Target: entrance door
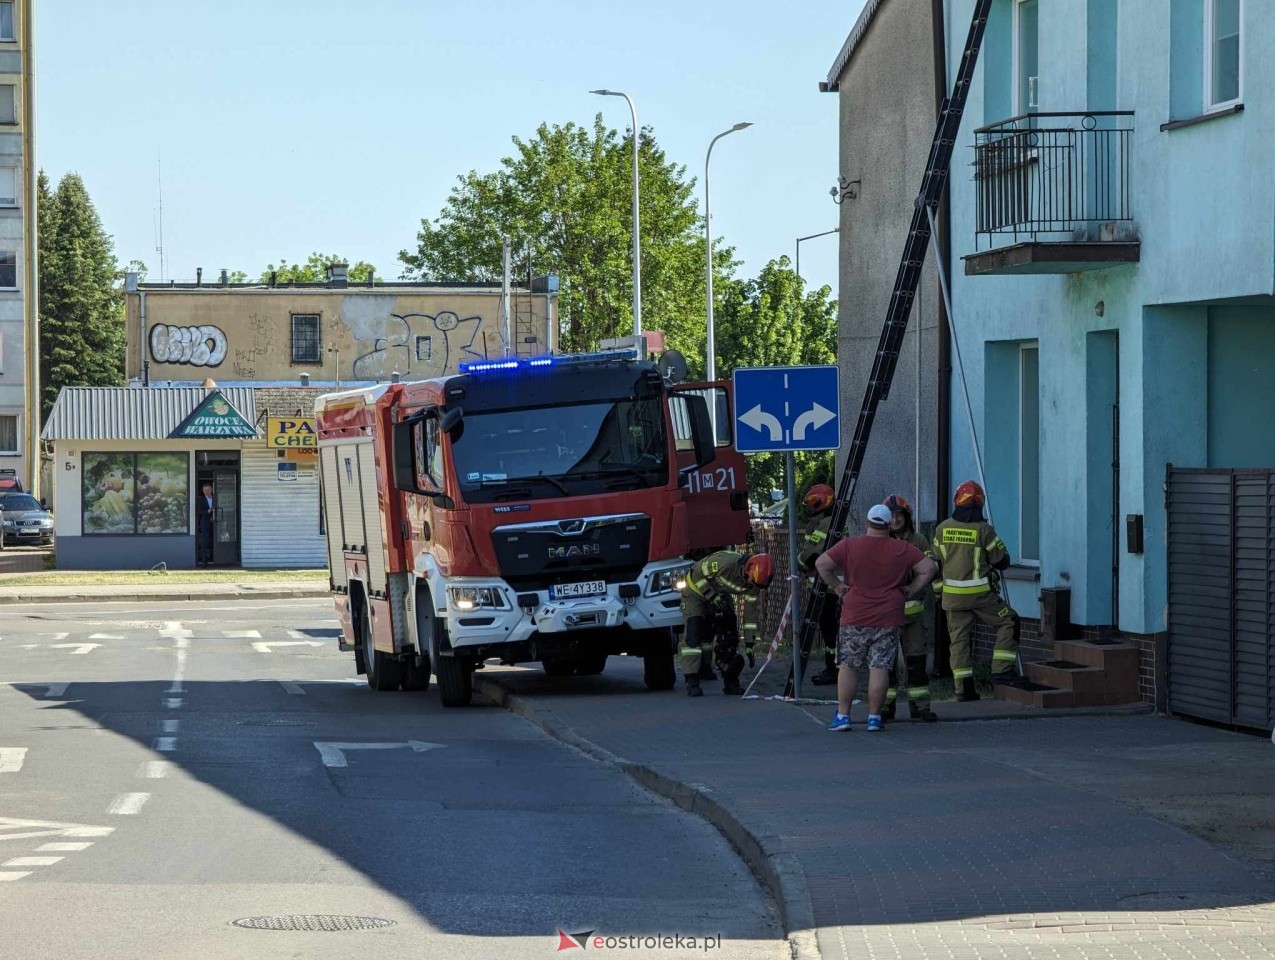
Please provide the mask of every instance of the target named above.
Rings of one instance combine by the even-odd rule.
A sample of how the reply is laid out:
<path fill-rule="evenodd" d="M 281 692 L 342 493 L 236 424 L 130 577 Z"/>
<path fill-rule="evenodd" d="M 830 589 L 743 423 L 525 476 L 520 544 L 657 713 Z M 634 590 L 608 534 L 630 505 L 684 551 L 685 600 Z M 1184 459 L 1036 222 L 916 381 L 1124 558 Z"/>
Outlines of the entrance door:
<path fill-rule="evenodd" d="M 214 510 L 212 564 L 220 566 L 237 566 L 240 562 L 239 451 L 204 451 L 197 455 L 197 489 L 201 491 L 205 482 L 213 483 Z"/>

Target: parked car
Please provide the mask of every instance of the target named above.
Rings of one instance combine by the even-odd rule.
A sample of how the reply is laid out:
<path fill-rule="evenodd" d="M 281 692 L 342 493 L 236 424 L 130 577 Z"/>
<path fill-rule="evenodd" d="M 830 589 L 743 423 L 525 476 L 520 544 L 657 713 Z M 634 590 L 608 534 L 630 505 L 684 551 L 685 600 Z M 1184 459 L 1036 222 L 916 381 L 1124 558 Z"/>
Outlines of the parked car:
<path fill-rule="evenodd" d="M 17 543 L 29 543 L 52 544 L 54 521 L 52 515 L 43 504 L 30 494 L 22 493 L 8 493 L 0 497 L 0 547 Z"/>

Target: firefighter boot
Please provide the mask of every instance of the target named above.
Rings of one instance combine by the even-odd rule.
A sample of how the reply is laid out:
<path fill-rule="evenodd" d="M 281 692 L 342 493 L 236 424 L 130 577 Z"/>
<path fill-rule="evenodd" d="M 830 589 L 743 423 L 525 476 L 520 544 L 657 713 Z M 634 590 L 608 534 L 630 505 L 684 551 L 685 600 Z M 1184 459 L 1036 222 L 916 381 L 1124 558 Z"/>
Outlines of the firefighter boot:
<path fill-rule="evenodd" d="M 920 706 L 914 702 L 909 702 L 910 715 L 912 720 L 930 723 L 935 722 L 939 719 L 929 706 Z"/>
<path fill-rule="evenodd" d="M 729 666 L 723 670 L 723 685 L 722 692 L 727 695 L 742 696 L 744 691 L 738 682 L 745 663 L 743 656 L 737 654 L 731 660 Z"/>
<path fill-rule="evenodd" d="M 825 653 L 825 668 L 822 672 L 811 677 L 811 683 L 815 685 L 833 685 L 837 683 L 838 671 L 834 661 L 833 653 Z"/>
<path fill-rule="evenodd" d="M 960 681 L 960 688 L 955 699 L 960 702 L 969 702 L 978 701 L 981 699 L 975 687 L 975 683 L 973 677 L 966 677 Z"/>
<path fill-rule="evenodd" d="M 700 679 L 698 674 L 686 674 L 684 677 L 686 685 L 686 692 L 689 697 L 699 697 L 704 695 L 700 685 Z"/>

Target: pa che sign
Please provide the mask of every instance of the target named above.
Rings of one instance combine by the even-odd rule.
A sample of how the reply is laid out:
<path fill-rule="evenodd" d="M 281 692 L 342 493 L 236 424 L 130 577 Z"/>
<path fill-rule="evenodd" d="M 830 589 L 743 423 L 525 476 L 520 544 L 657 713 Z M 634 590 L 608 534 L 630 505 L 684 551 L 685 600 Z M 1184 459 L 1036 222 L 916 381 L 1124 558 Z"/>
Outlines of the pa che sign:
<path fill-rule="evenodd" d="M 317 448 L 317 430 L 315 418 L 294 417 L 290 418 L 276 417 L 268 417 L 266 435 L 268 446 L 276 449 Z"/>

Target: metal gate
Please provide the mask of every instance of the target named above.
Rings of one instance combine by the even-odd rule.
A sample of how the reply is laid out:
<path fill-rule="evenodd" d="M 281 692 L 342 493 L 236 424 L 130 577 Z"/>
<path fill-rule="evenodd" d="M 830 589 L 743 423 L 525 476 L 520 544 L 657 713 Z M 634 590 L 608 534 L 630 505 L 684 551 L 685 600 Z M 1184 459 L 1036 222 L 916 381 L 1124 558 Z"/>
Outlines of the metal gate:
<path fill-rule="evenodd" d="M 1168 621 L 1169 700 L 1170 712 L 1240 726 L 1270 730 L 1275 720 L 1275 470 L 1182 469 L 1169 466 L 1166 488 L 1168 567 Z"/>

